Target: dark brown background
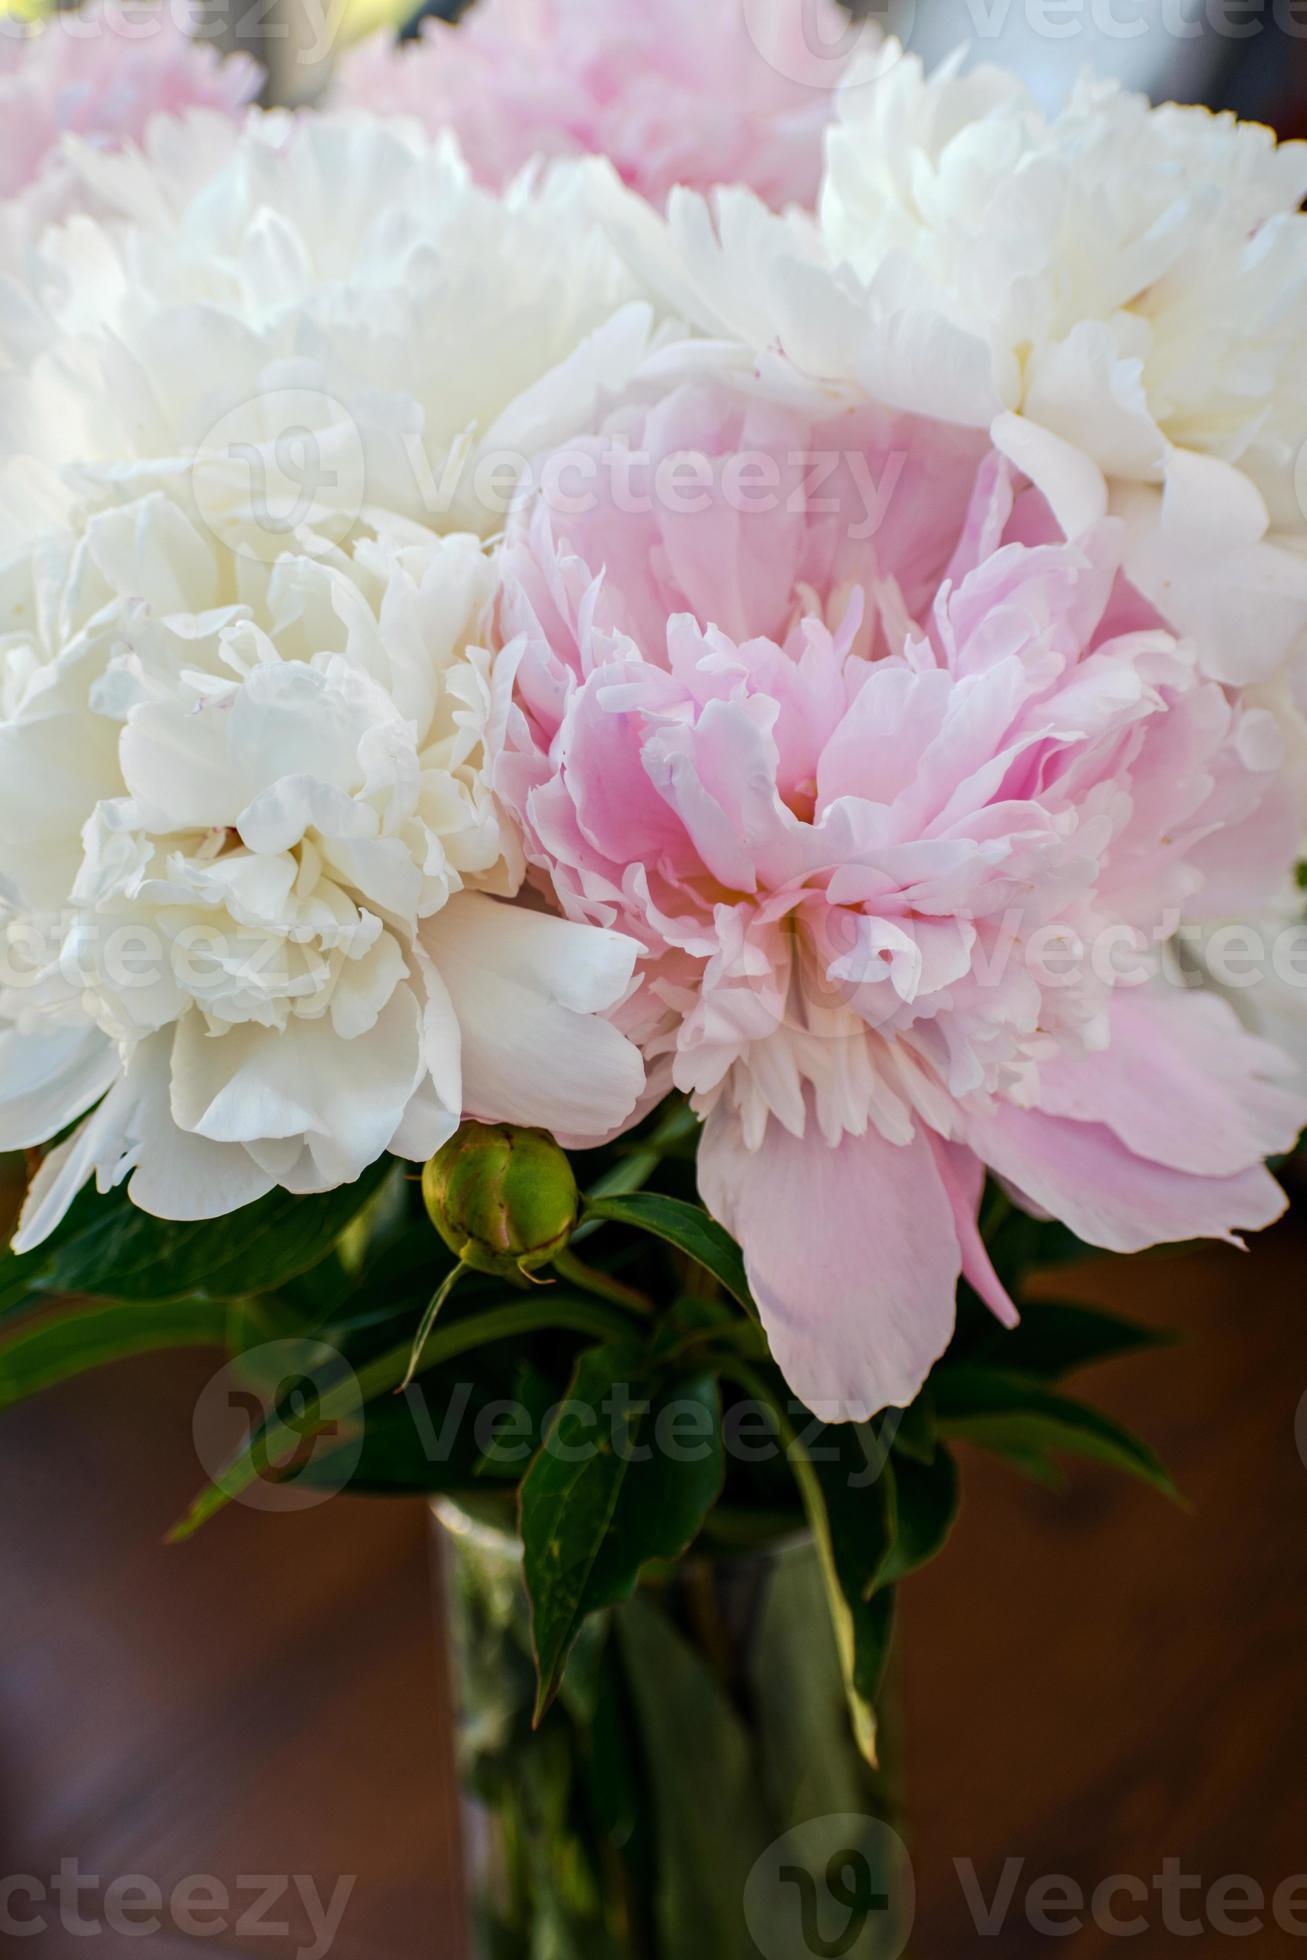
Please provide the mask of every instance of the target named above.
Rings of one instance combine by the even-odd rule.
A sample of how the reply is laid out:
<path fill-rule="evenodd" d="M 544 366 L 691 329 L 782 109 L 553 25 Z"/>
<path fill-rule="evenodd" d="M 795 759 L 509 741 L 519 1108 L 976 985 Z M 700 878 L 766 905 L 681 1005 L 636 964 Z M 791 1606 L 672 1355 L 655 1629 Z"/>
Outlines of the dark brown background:
<path fill-rule="evenodd" d="M 929 1960 L 965 1955 L 1106 1954 L 1122 1944 L 1092 1929 L 1065 1940 L 1036 1935 L 1017 1913 L 1000 1939 L 978 1938 L 950 1861 L 969 1857 L 990 1894 L 1009 1855 L 1026 1859 L 1022 1880 L 1064 1871 L 1089 1887 L 1115 1871 L 1150 1879 L 1168 1854 L 1208 1881 L 1245 1872 L 1268 1888 L 1307 1868 L 1304 1469 L 1295 1441 L 1295 1413 L 1307 1387 L 1307 1324 L 1301 1293 L 1307 1226 L 1289 1221 L 1244 1256 L 1232 1251 L 1084 1267 L 1059 1287 L 1185 1331 L 1184 1347 L 1099 1370 L 1094 1396 L 1158 1443 L 1193 1506 L 1187 1513 L 1090 1466 L 1076 1472 L 1069 1495 L 1043 1493 L 975 1455 L 967 1459 L 965 1514 L 949 1554 L 905 1590 L 903 1624 L 914 1851 L 921 1904 L 913 1952 Z M 165 1551 L 160 1536 L 198 1481 L 189 1420 L 212 1360 L 190 1355 L 124 1364 L 94 1385 L 74 1384 L 0 1420 L 4 1592 L 0 1694 L 0 1871 L 50 1874 L 69 1856 L 103 1878 L 142 1871 L 166 1889 L 188 1873 L 213 1873 L 227 1883 L 268 1871 L 358 1875 L 337 1960 L 452 1960 L 456 1865 L 443 1698 L 432 1620 L 426 1520 L 418 1503 L 340 1499 L 293 1517 L 233 1510 L 183 1550 Z M 75 1952 L 150 1960 L 293 1953 L 303 1932 L 282 1940 L 72 1939 L 58 1931 L 13 1948 L 58 1960 Z M 1125 1945 L 1135 1956 L 1226 1951 L 1226 1939 L 1170 1936 L 1158 1925 Z M 1258 1956 L 1307 1952 L 1303 1942 L 1266 1930 L 1251 1945 Z"/>

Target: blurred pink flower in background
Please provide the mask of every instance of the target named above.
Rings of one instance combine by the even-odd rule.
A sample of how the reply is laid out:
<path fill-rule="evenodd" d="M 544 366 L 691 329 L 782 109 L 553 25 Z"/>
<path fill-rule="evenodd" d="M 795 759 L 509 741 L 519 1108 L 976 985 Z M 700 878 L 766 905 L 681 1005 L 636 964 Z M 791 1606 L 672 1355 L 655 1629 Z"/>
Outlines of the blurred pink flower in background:
<path fill-rule="evenodd" d="M 705 190 L 721 183 L 745 184 L 774 207 L 815 203 L 834 88 L 858 39 L 870 30 L 855 28 L 835 0 L 666 0 L 656 7 L 637 0 L 480 0 L 457 26 L 428 21 L 418 46 L 399 46 L 389 33 L 376 36 L 341 60 L 334 99 L 341 105 L 417 116 L 430 130 L 453 129 L 477 178 L 499 189 L 533 157 L 593 153 L 609 157 L 627 184 L 658 205 L 678 183 Z"/>
<path fill-rule="evenodd" d="M 1298 822 L 1274 718 L 1213 681 L 1120 574 L 1121 527 L 1107 519 L 1070 544 L 1039 494 L 977 433 L 867 407 L 821 422 L 717 385 L 683 387 L 653 411 L 633 410 L 543 469 L 505 549 L 499 673 L 513 691 L 497 785 L 524 827 L 528 856 L 569 917 L 619 928 L 645 945 L 644 981 L 620 1019 L 644 1049 L 654 1094 L 677 1085 L 706 1119 L 698 1166 L 704 1201 L 741 1241 L 775 1356 L 795 1391 L 819 1414 L 857 1418 L 911 1400 L 951 1336 L 959 1270 L 1003 1319 L 1013 1312 L 983 1249 L 975 1218 L 985 1166 L 1089 1242 L 1122 1251 L 1267 1224 L 1285 1201 L 1261 1159 L 1294 1143 L 1305 1109 L 1278 1081 L 1287 1066 L 1216 998 L 1132 984 L 1131 970 L 1180 924 L 1274 887 L 1296 855 Z"/>
<path fill-rule="evenodd" d="M 261 75 L 256 63 L 242 55 L 223 61 L 215 50 L 190 39 L 185 12 L 170 4 L 152 13 L 108 4 L 51 17 L 38 27 L 15 20 L 0 23 L 0 197 L 13 198 L 28 190 L 38 193 L 42 216 L 59 217 L 61 181 L 58 145 L 70 133 L 99 146 L 115 149 L 142 137 L 154 117 L 203 107 L 234 117 L 257 92 Z"/>

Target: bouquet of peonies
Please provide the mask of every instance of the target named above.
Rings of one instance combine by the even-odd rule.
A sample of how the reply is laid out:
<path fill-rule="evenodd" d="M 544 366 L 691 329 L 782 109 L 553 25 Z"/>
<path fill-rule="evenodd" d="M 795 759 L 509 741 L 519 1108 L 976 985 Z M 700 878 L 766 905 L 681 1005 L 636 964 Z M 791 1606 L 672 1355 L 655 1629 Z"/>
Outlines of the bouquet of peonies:
<path fill-rule="evenodd" d="M 213 1343 L 265 1394 L 263 1420 L 219 1461 L 177 1535 L 254 1491 L 423 1490 L 452 1525 L 467 1698 L 483 1695 L 469 1771 L 516 1852 L 494 1951 L 732 1956 L 762 1920 L 758 1850 L 814 1812 L 874 1811 L 828 1725 L 832 1693 L 871 1761 L 895 1585 L 944 1544 L 958 1500 L 951 1441 L 963 1437 L 1040 1476 L 1077 1451 L 1168 1485 L 1148 1447 L 1062 1390 L 1068 1371 L 1147 1337 L 1108 1316 L 1026 1302 L 1032 1265 L 1263 1228 L 1286 1202 L 1265 1161 L 1292 1150 L 1307 1113 L 1298 1059 L 1267 1040 L 1253 974 L 1281 1009 L 1307 977 L 1295 879 L 1307 793 L 1300 687 L 1307 613 L 1307 145 L 1086 80 L 1052 119 L 1004 72 L 954 63 L 935 74 L 825 0 L 481 0 L 463 24 L 349 54 L 322 109 L 245 112 L 252 76 L 110 7 L 0 41 L 0 900 L 0 1149 L 27 1153 L 26 1192 L 0 1280 L 0 1403 L 143 1347 Z M 732 1829 L 726 1847 L 691 1858 L 677 1810 L 706 1773 Z M 775 1682 L 810 1647 L 806 1741 Z M 769 1605 L 740 1607 L 739 1573 L 764 1571 Z"/>

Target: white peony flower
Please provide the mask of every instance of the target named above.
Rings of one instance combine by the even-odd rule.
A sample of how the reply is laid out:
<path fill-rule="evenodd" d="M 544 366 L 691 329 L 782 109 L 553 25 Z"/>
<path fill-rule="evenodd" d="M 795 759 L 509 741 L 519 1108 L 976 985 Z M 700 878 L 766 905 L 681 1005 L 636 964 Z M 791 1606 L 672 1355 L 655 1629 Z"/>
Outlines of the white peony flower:
<path fill-rule="evenodd" d="M 955 314 L 990 341 L 997 385 L 1005 400 L 1094 457 L 1108 475 L 1158 482 L 1171 445 L 1243 464 L 1275 496 L 1277 521 L 1302 527 L 1307 518 L 1270 464 L 1293 392 L 1307 379 L 1307 220 L 1298 210 L 1307 188 L 1307 143 L 1277 144 L 1271 130 L 1197 107 L 1157 107 L 1109 82 L 1083 78 L 1060 115 L 1047 119 L 1018 78 L 995 67 L 962 74 L 955 59 L 927 78 L 918 59 L 893 48 L 870 59 L 842 89 L 822 202 L 822 227 L 837 253 L 866 278 L 892 253 L 901 253 L 924 272 Z"/>
<path fill-rule="evenodd" d="M 698 337 L 664 356 L 688 371 L 705 364 L 808 411 L 872 401 L 991 432 L 995 445 L 1043 490 L 1068 536 L 1080 537 L 1111 512 L 1127 525 L 1126 571 L 1178 631 L 1194 640 L 1208 674 L 1233 684 L 1268 678 L 1284 663 L 1307 629 L 1307 518 L 1298 505 L 1294 474 L 1307 475 L 1307 220 L 1296 209 L 1307 182 L 1307 145 L 1276 145 L 1269 132 L 1197 109 L 1156 109 L 1110 84 L 1084 83 L 1059 119 L 1047 121 L 1017 79 L 993 68 L 962 76 L 953 63 L 931 78 L 893 41 L 855 68 L 841 87 L 818 223 L 773 213 L 738 187 L 706 198 L 675 191 L 663 217 L 609 179 L 595 181 L 606 228 L 648 293 L 692 324 Z"/>
<path fill-rule="evenodd" d="M 498 200 L 470 187 L 452 151 L 363 121 L 256 118 L 191 180 L 141 153 L 82 159 L 117 218 L 80 218 L 48 236 L 24 300 L 49 331 L 39 354 L 20 332 L 0 384 L 0 881 L 6 964 L 0 983 L 0 1149 L 40 1143 L 85 1118 L 37 1174 L 16 1244 L 35 1245 L 91 1174 L 163 1217 L 218 1216 L 279 1186 L 312 1193 L 352 1179 L 385 1151 L 426 1158 L 469 1112 L 588 1140 L 621 1124 L 644 1086 L 638 1052 L 600 1016 L 629 990 L 636 947 L 623 936 L 508 903 L 522 871 L 488 784 L 498 734 L 483 626 L 494 574 L 480 537 L 497 523 L 465 462 L 562 432 L 644 351 L 651 321 L 608 247 L 569 217 L 567 183 Z M 433 508 L 418 456 L 449 492 Z"/>
<path fill-rule="evenodd" d="M 968 427 L 986 427 L 1004 406 L 994 382 L 988 349 L 968 324 L 956 324 L 926 280 L 902 259 L 888 259 L 865 279 L 840 262 L 814 221 L 798 209 L 775 214 L 751 192 L 739 186 L 718 188 L 709 198 L 681 187 L 670 193 L 665 215 L 625 188 L 612 171 L 594 171 L 589 192 L 605 230 L 652 301 L 693 330 L 663 350 L 661 371 L 729 373 L 738 385 L 810 411 L 875 402 Z"/>
<path fill-rule="evenodd" d="M 1276 143 L 1272 131 L 1197 107 L 1153 106 L 1114 83 L 1084 78 L 1058 116 L 1046 117 L 1022 83 L 997 67 L 962 73 L 957 58 L 927 78 L 920 62 L 893 43 L 852 72 L 841 91 L 821 207 L 821 225 L 834 256 L 869 282 L 895 262 L 917 279 L 944 316 L 987 342 L 994 388 L 1010 417 L 995 432 L 1016 462 L 1036 477 L 1073 530 L 1100 513 L 1102 492 L 1080 458 L 1117 485 L 1166 487 L 1115 491 L 1114 502 L 1139 540 L 1131 573 L 1158 603 L 1169 593 L 1177 625 L 1199 637 L 1216 677 L 1237 680 L 1268 675 L 1296 640 L 1307 583 L 1302 565 L 1264 544 L 1269 530 L 1307 533 L 1307 215 L 1307 143 Z M 1210 575 L 1212 548 L 1234 554 Z"/>
<path fill-rule="evenodd" d="M 501 197 L 474 187 L 451 139 L 431 140 L 415 125 L 347 115 L 304 117 L 252 114 L 241 132 L 215 119 L 153 124 L 145 148 L 112 155 L 69 144 L 98 212 L 117 212 L 118 222 L 81 217 L 47 233 L 41 252 L 0 304 L 0 351 L 28 372 L 0 376 L 0 454 L 38 460 L 112 496 L 179 471 L 232 412 L 278 388 L 323 395 L 322 424 L 335 426 L 342 408 L 356 427 L 366 466 L 364 486 L 351 477 L 335 498 L 351 522 L 359 500 L 443 529 L 497 530 L 511 498 L 509 460 L 561 439 L 592 416 L 597 399 L 627 382 L 649 349 L 654 320 L 616 254 L 585 215 L 592 165 L 560 164 L 540 185 L 525 177 Z"/>

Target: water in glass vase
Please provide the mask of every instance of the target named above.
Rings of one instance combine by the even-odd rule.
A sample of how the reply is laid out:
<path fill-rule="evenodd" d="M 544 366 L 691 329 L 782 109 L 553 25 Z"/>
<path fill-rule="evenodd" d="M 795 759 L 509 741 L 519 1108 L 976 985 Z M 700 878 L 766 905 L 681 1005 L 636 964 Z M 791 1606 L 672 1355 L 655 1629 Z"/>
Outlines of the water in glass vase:
<path fill-rule="evenodd" d="M 570 1661 L 560 1696 L 533 1732 L 534 1672 L 520 1542 L 447 1500 L 436 1502 L 436 1515 L 454 1697 L 468 1895 L 470 1960 L 837 1960 L 896 1960 L 905 1952 L 913 1913 L 912 1872 L 902 1840 L 893 1697 L 880 1707 L 879 1769 L 865 1763 L 853 1738 L 817 1555 L 806 1537 L 731 1556 L 694 1557 L 644 1583 L 631 1601 L 588 1624 Z"/>

